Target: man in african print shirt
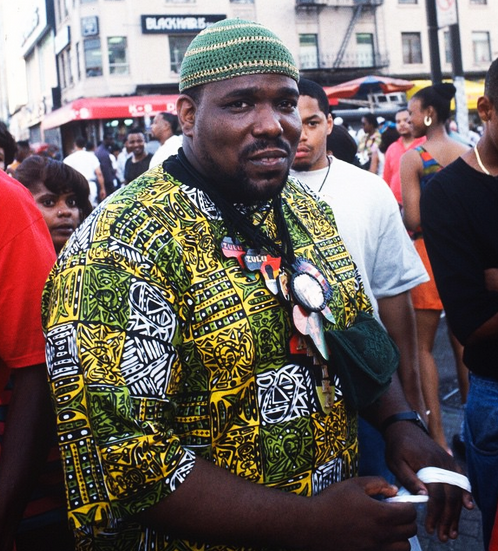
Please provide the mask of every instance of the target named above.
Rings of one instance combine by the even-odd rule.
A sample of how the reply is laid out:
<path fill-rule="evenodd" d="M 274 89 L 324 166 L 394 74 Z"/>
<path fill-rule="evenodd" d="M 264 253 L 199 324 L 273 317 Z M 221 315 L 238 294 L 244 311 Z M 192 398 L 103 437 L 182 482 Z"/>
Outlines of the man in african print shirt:
<path fill-rule="evenodd" d="M 346 407 L 339 380 L 330 369 L 323 328 L 347 328 L 359 310 L 371 310 L 354 266 L 336 229 L 331 210 L 287 177 L 302 129 L 297 108 L 299 74 L 289 51 L 275 35 L 260 25 L 240 20 L 225 20 L 208 28 L 193 41 L 182 64 L 178 113 L 185 139 L 178 156 L 149 171 L 102 203 L 64 249 L 49 279 L 44 296 L 44 318 L 50 381 L 58 418 L 59 439 L 65 470 L 70 520 L 80 550 L 155 550 L 272 548 L 327 549 L 390 549 L 416 533 L 416 513 L 412 504 L 385 504 L 370 498 L 374 495 L 393 496 L 398 490 L 380 478 L 354 478 L 357 463 L 356 412 Z M 394 473 L 413 493 L 428 491 L 414 473 L 427 464 L 456 470 L 455 464 L 413 422 L 391 422 L 385 433 Z M 462 499 L 470 507 L 470 496 L 445 485 L 435 485 L 442 499 L 427 518 L 443 539 L 455 536 Z M 409 409 L 396 380 L 389 390 L 366 414 L 377 424 Z"/>

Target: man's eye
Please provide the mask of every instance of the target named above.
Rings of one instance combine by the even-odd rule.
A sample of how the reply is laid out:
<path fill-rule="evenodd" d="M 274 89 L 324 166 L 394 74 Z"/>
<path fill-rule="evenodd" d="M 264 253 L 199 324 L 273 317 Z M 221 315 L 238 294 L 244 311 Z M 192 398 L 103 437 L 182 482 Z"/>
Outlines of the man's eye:
<path fill-rule="evenodd" d="M 247 101 L 243 100 L 237 100 L 232 102 L 227 105 L 227 108 L 238 109 L 248 108 L 249 104 Z"/>
<path fill-rule="evenodd" d="M 295 109 L 297 106 L 297 102 L 293 100 L 285 100 L 280 103 L 280 106 L 285 109 L 290 109 L 288 110 Z"/>

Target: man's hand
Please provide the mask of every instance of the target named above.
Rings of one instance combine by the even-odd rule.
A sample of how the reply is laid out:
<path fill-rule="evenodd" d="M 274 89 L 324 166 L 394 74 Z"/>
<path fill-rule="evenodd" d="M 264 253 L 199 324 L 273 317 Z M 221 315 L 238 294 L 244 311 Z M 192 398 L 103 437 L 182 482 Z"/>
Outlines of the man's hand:
<path fill-rule="evenodd" d="M 318 530 L 322 534 L 315 534 L 310 538 L 318 540 L 308 547 L 311 550 L 335 549 L 334 551 L 348 551 L 355 549 L 378 551 L 409 551 L 411 546 L 408 540 L 417 533 L 416 510 L 412 504 L 402 503 L 384 503 L 371 496 L 393 497 L 398 489 L 379 477 L 361 477 L 334 484 L 317 497 L 313 499 L 321 505 L 321 514 L 326 516 L 320 522 L 328 528 Z"/>
<path fill-rule="evenodd" d="M 305 551 L 410 551 L 409 538 L 417 533 L 416 510 L 411 503 L 383 503 L 372 496 L 393 497 L 398 489 L 379 477 L 355 478 L 333 484 L 314 497 L 307 497 L 252 483 L 197 457 L 193 470 L 184 481 L 170 496 L 135 516 L 136 520 L 159 531 L 165 530 L 174 537 L 183 537 L 225 546 L 232 545 L 294 549 Z"/>
<path fill-rule="evenodd" d="M 403 486 L 413 494 L 428 494 L 430 499 L 427 506 L 426 529 L 431 534 L 436 531 L 440 540 L 445 542 L 449 539 L 455 539 L 458 535 L 458 524 L 462 505 L 469 510 L 474 506 L 471 494 L 456 486 L 438 483 L 426 485 L 416 477 L 416 472 L 425 467 L 437 467 L 462 474 L 462 470 L 450 455 L 449 455 L 417 426 L 409 422 L 399 422 L 391 425 L 385 432 L 386 446 L 386 458 L 389 468 L 397 477 Z"/>

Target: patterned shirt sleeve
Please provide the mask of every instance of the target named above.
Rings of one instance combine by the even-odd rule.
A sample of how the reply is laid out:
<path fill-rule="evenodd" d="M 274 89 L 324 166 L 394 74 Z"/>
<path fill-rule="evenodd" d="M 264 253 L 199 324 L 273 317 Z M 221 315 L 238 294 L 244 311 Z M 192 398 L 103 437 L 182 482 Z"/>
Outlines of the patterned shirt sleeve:
<path fill-rule="evenodd" d="M 181 339 L 174 307 L 174 294 L 151 261 L 129 247 L 127 255 L 111 246 L 84 246 L 79 251 L 77 242 L 64 253 L 51 274 L 44 295 L 44 324 L 47 341 L 47 360 L 53 395 L 57 403 L 59 439 L 65 470 L 70 518 L 75 528 L 89 524 L 105 526 L 152 506 L 175 490 L 193 468 L 194 454 L 182 447 L 174 429 L 174 405 L 168 397 L 170 389 L 178 384 L 179 362 L 176 349 Z M 80 241 L 98 239 L 99 226 L 104 223 L 101 218 L 92 218 L 87 231 L 81 234 Z"/>

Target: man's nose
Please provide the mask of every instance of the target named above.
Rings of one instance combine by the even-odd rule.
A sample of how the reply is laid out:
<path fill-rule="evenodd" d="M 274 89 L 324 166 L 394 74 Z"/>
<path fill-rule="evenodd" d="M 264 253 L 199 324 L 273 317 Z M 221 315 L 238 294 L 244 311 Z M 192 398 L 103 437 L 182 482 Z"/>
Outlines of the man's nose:
<path fill-rule="evenodd" d="M 305 125 L 303 123 L 302 127 L 299 142 L 302 142 L 307 140 L 307 133 Z"/>
<path fill-rule="evenodd" d="M 280 114 L 273 108 L 269 106 L 265 106 L 256 111 L 256 120 L 254 126 L 254 135 L 262 135 L 275 137 L 281 135 L 283 131 L 280 118 Z"/>

